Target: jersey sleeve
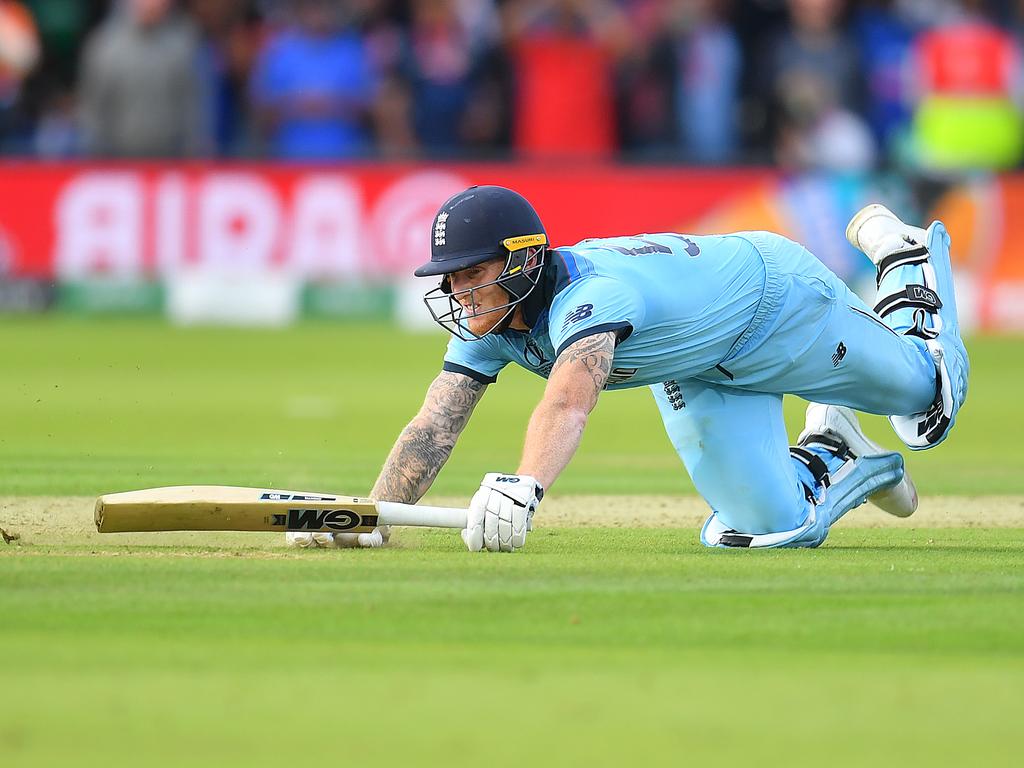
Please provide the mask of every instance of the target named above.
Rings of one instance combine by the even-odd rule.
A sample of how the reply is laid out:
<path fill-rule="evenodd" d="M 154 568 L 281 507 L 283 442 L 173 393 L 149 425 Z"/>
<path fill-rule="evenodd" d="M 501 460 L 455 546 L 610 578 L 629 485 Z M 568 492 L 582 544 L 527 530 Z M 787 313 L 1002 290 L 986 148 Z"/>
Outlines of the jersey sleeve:
<path fill-rule="evenodd" d="M 556 296 L 551 308 L 549 323 L 549 334 L 557 356 L 568 346 L 578 340 L 587 336 L 610 331 L 620 331 L 620 342 L 642 326 L 645 314 L 645 307 L 642 296 L 636 289 L 618 280 L 602 276 L 588 278 L 571 285 Z"/>
<path fill-rule="evenodd" d="M 466 341 L 453 336 L 449 342 L 443 364 L 443 371 L 459 373 L 470 377 L 481 383 L 488 384 L 495 382 L 497 375 L 509 361 L 499 350 L 494 337 L 485 337 L 478 340 Z"/>

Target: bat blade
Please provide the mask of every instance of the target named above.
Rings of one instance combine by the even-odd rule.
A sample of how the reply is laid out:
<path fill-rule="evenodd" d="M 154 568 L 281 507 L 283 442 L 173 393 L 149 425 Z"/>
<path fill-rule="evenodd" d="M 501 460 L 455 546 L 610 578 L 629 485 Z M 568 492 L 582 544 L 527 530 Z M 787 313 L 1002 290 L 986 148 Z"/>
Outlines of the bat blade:
<path fill-rule="evenodd" d="M 179 531 L 313 531 L 363 533 L 370 532 L 380 523 L 376 504 L 370 499 L 342 495 L 228 486 L 173 486 L 109 494 L 98 497 L 95 507 L 95 523 L 100 533 Z"/>

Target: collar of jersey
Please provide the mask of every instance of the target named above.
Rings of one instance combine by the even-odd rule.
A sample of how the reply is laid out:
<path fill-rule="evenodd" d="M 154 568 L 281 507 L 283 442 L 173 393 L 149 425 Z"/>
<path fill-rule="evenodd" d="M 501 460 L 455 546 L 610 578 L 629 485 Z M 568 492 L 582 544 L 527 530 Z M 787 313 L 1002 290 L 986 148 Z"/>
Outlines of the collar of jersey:
<path fill-rule="evenodd" d="M 534 291 L 523 301 L 523 314 L 524 322 L 530 327 L 530 334 L 539 329 L 547 317 L 553 298 L 571 283 L 571 278 L 566 256 L 572 257 L 564 251 L 568 249 L 551 249 L 549 253 L 550 257 L 544 268 L 540 283 Z M 512 330 L 504 333 L 514 333 Z"/>

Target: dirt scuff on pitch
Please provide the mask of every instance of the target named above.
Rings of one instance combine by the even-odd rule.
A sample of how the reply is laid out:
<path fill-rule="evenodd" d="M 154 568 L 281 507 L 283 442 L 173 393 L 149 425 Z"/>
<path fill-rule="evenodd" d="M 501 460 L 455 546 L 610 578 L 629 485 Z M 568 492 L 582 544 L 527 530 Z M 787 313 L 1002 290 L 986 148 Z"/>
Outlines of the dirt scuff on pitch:
<path fill-rule="evenodd" d="M 0 497 L 0 525 L 8 535 L 20 535 L 20 541 L 12 540 L 9 545 L 74 545 L 85 548 L 91 545 L 99 548 L 145 546 L 205 548 L 235 547 L 254 552 L 283 549 L 281 537 L 276 534 L 228 532 L 222 533 L 185 532 L 100 535 L 95 529 L 93 518 L 94 499 L 90 497 Z M 700 528 L 709 510 L 701 499 L 691 496 L 581 496 L 559 497 L 553 495 L 540 507 L 536 527 L 579 527 Z M 840 524 L 844 527 L 954 528 L 959 527 L 1005 527 L 1024 528 L 1024 496 L 993 496 L 987 497 L 935 496 L 923 498 L 918 512 L 909 519 L 892 518 L 869 504 L 854 510 Z M 464 498 L 432 497 L 425 500 L 429 503 L 453 506 L 465 504 Z"/>

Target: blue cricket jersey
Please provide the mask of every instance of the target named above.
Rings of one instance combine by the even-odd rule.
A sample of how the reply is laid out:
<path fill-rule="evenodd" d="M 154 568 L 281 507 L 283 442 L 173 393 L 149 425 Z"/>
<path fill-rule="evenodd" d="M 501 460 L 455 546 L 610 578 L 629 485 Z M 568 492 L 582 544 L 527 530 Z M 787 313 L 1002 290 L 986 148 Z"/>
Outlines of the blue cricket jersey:
<path fill-rule="evenodd" d="M 752 322 L 765 291 L 766 265 L 757 248 L 742 234 L 698 236 L 665 233 L 585 240 L 573 246 L 550 250 L 542 282 L 524 303 L 524 315 L 530 331 L 508 331 L 471 341 L 451 338 L 444 361 L 444 369 L 465 374 L 485 383 L 492 383 L 505 365 L 512 362 L 547 378 L 559 352 L 580 338 L 605 331 L 620 331 L 607 390 L 643 386 L 673 379 L 688 378 L 712 370 L 727 357 Z"/>

